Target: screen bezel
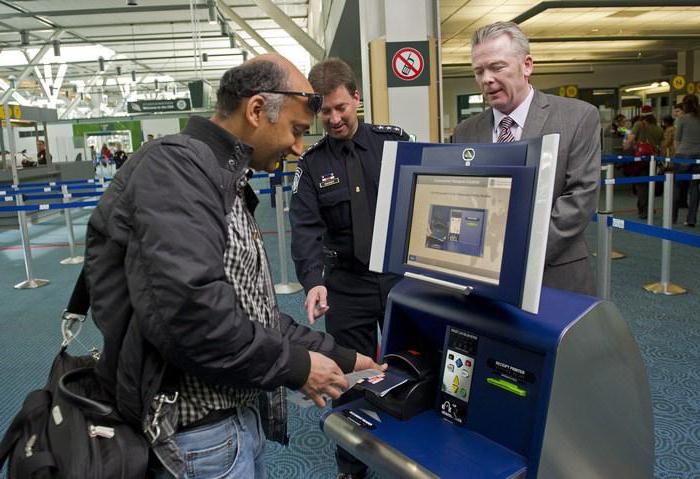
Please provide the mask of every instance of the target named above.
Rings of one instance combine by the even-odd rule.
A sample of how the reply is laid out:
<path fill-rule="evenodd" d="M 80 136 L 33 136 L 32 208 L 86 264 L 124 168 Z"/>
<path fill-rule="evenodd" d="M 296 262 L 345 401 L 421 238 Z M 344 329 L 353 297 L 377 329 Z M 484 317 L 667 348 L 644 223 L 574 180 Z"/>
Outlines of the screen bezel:
<path fill-rule="evenodd" d="M 450 167 L 431 167 L 410 165 L 400 167 L 396 208 L 392 230 L 392 244 L 389 261 L 389 270 L 397 274 L 414 273 L 461 286 L 471 288 L 472 293 L 509 303 L 521 307 L 529 246 L 530 230 L 536 171 L 536 167 L 490 166 Z M 413 215 L 413 200 L 415 196 L 416 179 L 421 175 L 479 177 L 508 177 L 512 179 L 511 191 L 505 233 L 504 248 L 498 285 L 460 276 L 407 264 L 410 225 Z"/>

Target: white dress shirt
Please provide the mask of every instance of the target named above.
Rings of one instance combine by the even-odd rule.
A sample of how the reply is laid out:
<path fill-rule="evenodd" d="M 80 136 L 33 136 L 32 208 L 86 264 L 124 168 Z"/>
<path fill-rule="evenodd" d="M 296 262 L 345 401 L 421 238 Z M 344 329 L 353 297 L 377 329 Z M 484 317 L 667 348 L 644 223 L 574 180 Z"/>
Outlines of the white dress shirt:
<path fill-rule="evenodd" d="M 506 116 L 508 116 L 514 120 L 514 123 L 510 129 L 516 141 L 520 141 L 524 126 L 534 94 L 534 88 L 530 85 L 528 94 L 524 101 L 512 112 L 508 115 L 505 114 L 493 108 L 492 110 L 494 118 L 494 125 L 492 141 L 496 143 L 500 132 L 499 123 Z"/>

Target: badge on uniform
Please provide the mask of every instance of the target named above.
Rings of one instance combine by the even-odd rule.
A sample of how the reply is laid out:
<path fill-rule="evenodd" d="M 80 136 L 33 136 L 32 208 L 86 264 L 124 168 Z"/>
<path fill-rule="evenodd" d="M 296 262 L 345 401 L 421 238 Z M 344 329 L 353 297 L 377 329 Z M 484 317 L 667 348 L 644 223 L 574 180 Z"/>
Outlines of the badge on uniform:
<path fill-rule="evenodd" d="M 322 176 L 319 184 L 320 188 L 323 188 L 331 186 L 339 183 L 340 182 L 339 178 L 337 178 L 332 172 Z"/>

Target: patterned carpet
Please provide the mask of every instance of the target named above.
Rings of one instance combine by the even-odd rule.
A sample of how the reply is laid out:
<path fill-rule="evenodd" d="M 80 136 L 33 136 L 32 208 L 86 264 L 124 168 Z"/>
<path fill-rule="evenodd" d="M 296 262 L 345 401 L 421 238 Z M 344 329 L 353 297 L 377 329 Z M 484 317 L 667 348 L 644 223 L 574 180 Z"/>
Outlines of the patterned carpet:
<path fill-rule="evenodd" d="M 671 297 L 653 295 L 643 290 L 641 285 L 660 280 L 660 241 L 615 230 L 614 246 L 628 255 L 625 259 L 614 261 L 612 267 L 612 298 L 628 322 L 640 345 L 648 370 L 653 399 L 656 435 L 656 477 L 667 479 L 700 478 L 700 316 L 700 255 L 694 248 L 673 245 L 671 281 L 689 289 L 689 294 Z M 16 290 L 11 287 L 26 277 L 17 230 L 0 231 L 0 301 L 3 307 L 0 316 L 0 434 L 4 432 L 27 392 L 42 385 L 49 365 L 59 345 L 59 315 L 66 303 L 79 266 L 61 266 L 58 261 L 67 255 L 65 228 L 62 218 L 56 216 L 40 224 L 30 226 L 33 248 L 35 277 L 51 279 L 49 286 L 33 290 Z M 316 408 L 301 409 L 290 403 L 290 445 L 286 448 L 268 442 L 266 456 L 269 478 L 331 478 L 335 476 L 333 445 L 319 430 L 319 418 L 322 412 Z M 257 214 L 263 230 L 275 277 L 279 277 L 279 263 L 273 211 L 264 197 Z M 279 297 L 281 309 L 303 322 L 302 293 Z M 617 217 L 632 212 L 633 198 L 623 191 L 616 200 Z M 84 346 L 100 345 L 99 335 L 91 324 L 87 324 L 79 339 Z M 88 212 L 76 213 L 76 237 L 82 242 Z M 590 228 L 589 244 L 595 245 L 595 228 Z M 79 344 L 74 350 L 76 354 L 84 352 Z M 294 270 L 290 260 L 289 269 L 292 279 Z M 315 327 L 324 328 L 321 320 Z"/>

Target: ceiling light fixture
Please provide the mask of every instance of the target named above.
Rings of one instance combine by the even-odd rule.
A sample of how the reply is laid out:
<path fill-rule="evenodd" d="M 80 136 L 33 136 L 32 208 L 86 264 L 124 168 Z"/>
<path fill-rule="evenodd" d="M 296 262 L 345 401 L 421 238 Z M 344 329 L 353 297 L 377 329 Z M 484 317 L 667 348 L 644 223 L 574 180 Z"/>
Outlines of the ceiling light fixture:
<path fill-rule="evenodd" d="M 29 45 L 29 32 L 25 30 L 22 30 L 18 33 L 20 33 L 20 44 L 21 46 L 25 46 Z"/>
<path fill-rule="evenodd" d="M 632 87 L 623 89 L 626 92 L 631 92 L 645 90 L 651 90 L 655 89 L 666 90 L 670 88 L 669 82 L 665 81 L 660 82 L 654 82 L 649 84 Z"/>
<path fill-rule="evenodd" d="M 202 62 L 208 62 L 208 54 L 206 53 L 202 53 L 201 60 L 202 58 Z"/>
<path fill-rule="evenodd" d="M 136 82 L 136 73 L 133 69 L 131 72 L 131 76 L 132 82 Z"/>
<path fill-rule="evenodd" d="M 154 86 L 155 90 L 158 90 L 159 86 L 159 84 L 158 79 L 154 79 Z"/>
<path fill-rule="evenodd" d="M 229 27 L 226 21 L 222 19 L 221 24 L 220 22 L 221 31 L 221 35 L 224 36 L 224 37 L 229 35 Z"/>
<path fill-rule="evenodd" d="M 246 62 L 248 58 L 248 51 L 244 50 L 243 49 L 242 54 L 243 62 Z"/>
<path fill-rule="evenodd" d="M 207 0 L 208 18 L 208 23 L 213 25 L 217 23 L 217 19 L 216 4 L 215 0 Z"/>
<path fill-rule="evenodd" d="M 59 40 L 55 40 L 51 43 L 53 43 L 53 53 L 55 57 L 61 57 L 60 42 Z"/>
<path fill-rule="evenodd" d="M 235 36 L 236 35 L 232 33 L 229 35 L 230 47 L 230 48 L 234 49 L 237 48 L 237 44 Z"/>
<path fill-rule="evenodd" d="M 104 72 L 105 70 L 104 58 L 103 57 L 99 57 L 98 60 L 99 72 Z"/>
<path fill-rule="evenodd" d="M 130 6 L 136 6 L 138 5 L 137 0 L 127 0 L 127 5 Z"/>
<path fill-rule="evenodd" d="M 116 71 L 117 75 L 121 75 L 122 74 L 122 70 L 121 66 L 117 66 L 116 69 Z"/>

